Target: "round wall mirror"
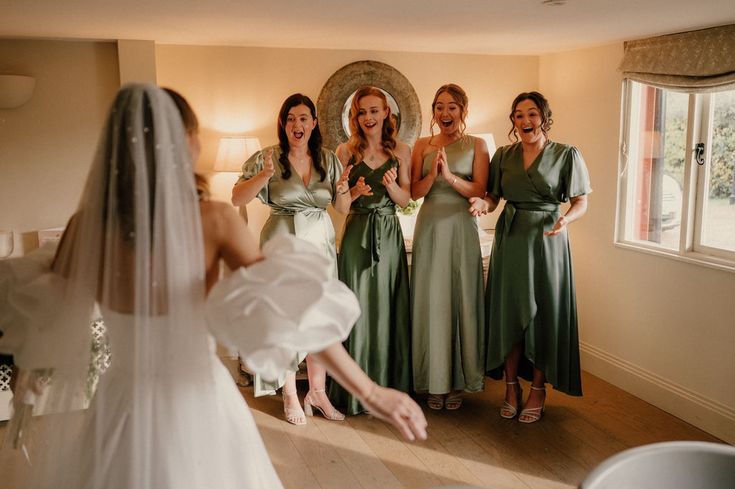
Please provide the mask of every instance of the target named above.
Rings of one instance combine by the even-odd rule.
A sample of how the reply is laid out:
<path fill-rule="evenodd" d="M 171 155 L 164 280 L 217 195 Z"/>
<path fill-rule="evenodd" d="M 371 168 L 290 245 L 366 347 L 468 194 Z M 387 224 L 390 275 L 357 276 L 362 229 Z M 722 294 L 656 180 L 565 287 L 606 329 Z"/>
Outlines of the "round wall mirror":
<path fill-rule="evenodd" d="M 349 120 L 349 112 L 354 94 L 359 88 L 369 85 L 379 88 L 387 97 L 392 115 L 396 120 L 398 131 L 398 138 L 412 146 L 421 132 L 421 111 L 418 98 L 411 84 L 401 73 L 391 66 L 381 62 L 366 60 L 351 63 L 341 68 L 332 75 L 322 89 L 317 102 L 318 116 L 325 146 L 333 150 L 350 137 Z"/>

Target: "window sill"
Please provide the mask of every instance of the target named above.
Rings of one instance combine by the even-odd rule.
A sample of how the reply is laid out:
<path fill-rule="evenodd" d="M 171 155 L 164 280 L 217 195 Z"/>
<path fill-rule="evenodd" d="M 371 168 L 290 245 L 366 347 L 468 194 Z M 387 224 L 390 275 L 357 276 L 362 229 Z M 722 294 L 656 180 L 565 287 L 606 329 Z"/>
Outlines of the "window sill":
<path fill-rule="evenodd" d="M 687 252 L 686 255 L 681 255 L 677 252 L 672 250 L 662 249 L 635 243 L 627 242 L 614 242 L 615 247 L 627 250 L 640 252 L 660 257 L 667 258 L 682 262 L 728 272 L 735 273 L 735 261 L 729 260 L 691 251 Z"/>

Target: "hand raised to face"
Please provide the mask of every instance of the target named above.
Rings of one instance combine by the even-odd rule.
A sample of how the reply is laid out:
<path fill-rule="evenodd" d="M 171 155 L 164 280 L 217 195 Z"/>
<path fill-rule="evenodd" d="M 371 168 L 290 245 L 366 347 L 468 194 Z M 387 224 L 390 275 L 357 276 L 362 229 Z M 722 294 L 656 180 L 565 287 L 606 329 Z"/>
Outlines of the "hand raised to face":
<path fill-rule="evenodd" d="M 275 172 L 275 168 L 272 157 L 273 155 L 273 150 L 271 147 L 266 153 L 264 157 L 264 163 L 263 167 L 262 172 L 265 177 L 269 179 L 273 176 Z"/>
<path fill-rule="evenodd" d="M 345 167 L 345 168 L 338 181 L 336 186 L 336 190 L 340 195 L 345 194 L 350 190 L 349 185 L 349 175 L 354 165 L 349 165 Z"/>

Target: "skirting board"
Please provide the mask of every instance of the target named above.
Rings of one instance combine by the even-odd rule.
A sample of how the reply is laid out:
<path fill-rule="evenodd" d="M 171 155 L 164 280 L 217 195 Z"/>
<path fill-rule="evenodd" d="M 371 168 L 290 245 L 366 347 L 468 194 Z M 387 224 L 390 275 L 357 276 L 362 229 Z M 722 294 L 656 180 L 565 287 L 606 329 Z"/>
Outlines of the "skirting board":
<path fill-rule="evenodd" d="M 735 444 L 735 410 L 723 404 L 688 389 L 658 375 L 648 371 L 584 342 L 580 342 L 580 350 L 582 366 L 584 370 L 695 426 L 731 444 Z"/>

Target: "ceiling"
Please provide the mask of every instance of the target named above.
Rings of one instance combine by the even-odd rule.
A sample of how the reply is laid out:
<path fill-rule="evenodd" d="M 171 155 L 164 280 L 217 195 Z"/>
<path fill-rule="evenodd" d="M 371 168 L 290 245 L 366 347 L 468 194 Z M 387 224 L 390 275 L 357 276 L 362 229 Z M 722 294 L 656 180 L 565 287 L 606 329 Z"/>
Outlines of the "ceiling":
<path fill-rule="evenodd" d="M 514 54 L 536 55 L 712 26 L 735 23 L 735 0 L 545 0 L 565 3 L 558 6 L 545 5 L 542 0 L 304 0 L 85 0 L 0 0 L 0 38 L 142 39 L 168 44 L 222 45 L 403 51 L 445 53 Z"/>

